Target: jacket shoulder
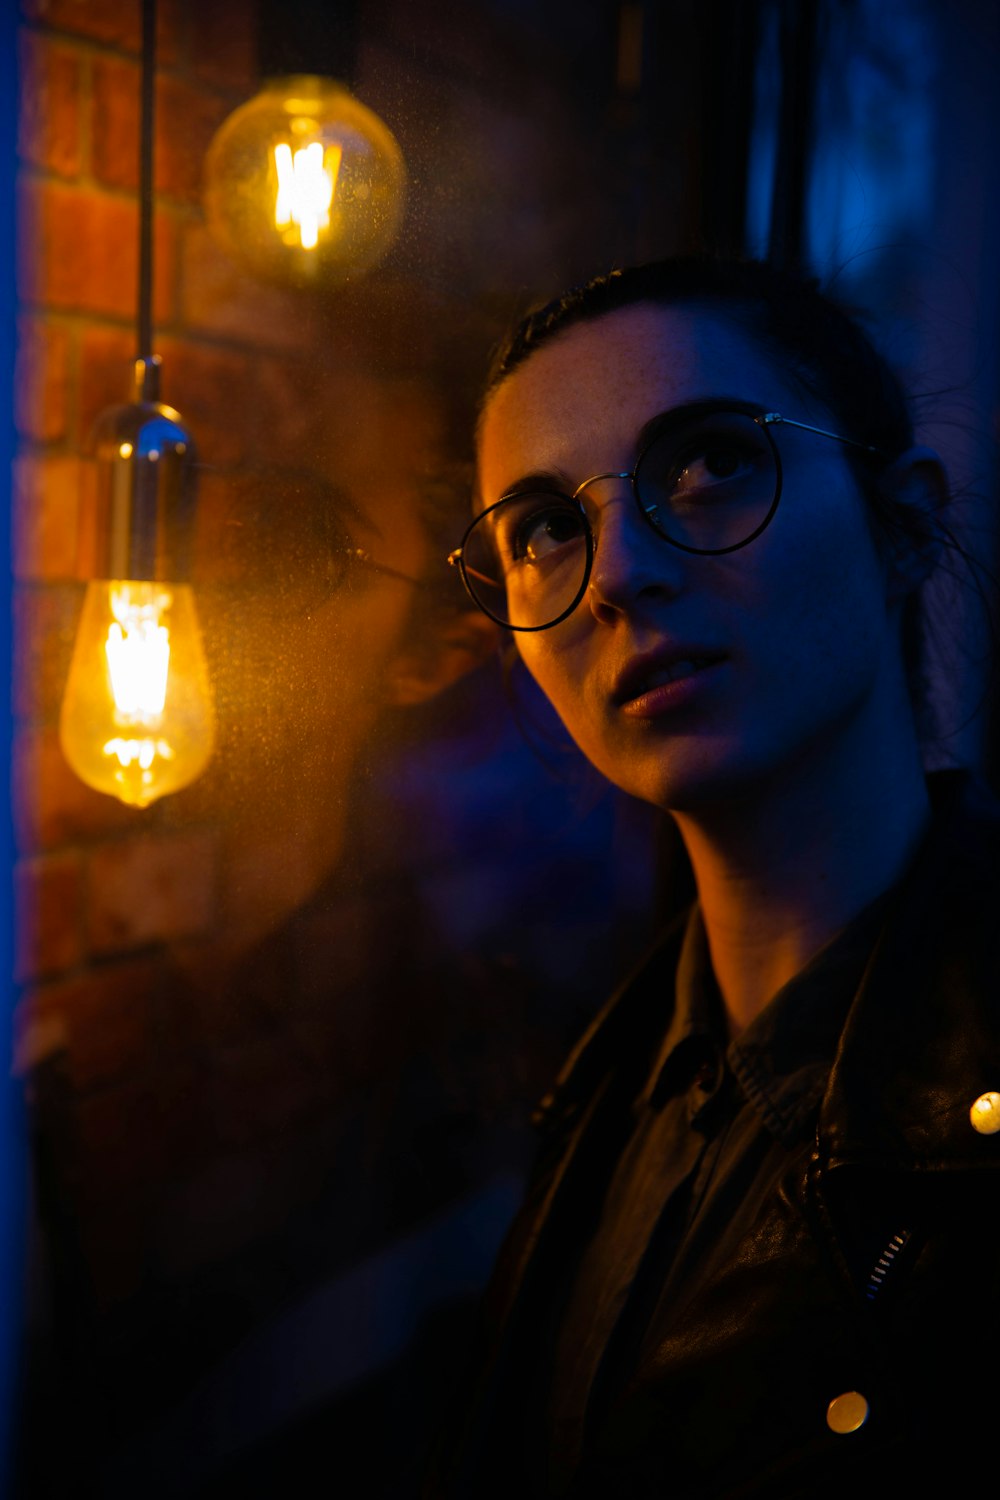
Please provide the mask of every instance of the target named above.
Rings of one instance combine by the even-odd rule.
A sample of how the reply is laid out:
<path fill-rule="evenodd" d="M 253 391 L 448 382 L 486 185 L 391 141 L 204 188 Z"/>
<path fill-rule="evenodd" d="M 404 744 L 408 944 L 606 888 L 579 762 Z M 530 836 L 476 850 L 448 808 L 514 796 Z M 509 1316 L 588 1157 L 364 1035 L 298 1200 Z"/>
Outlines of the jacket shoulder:
<path fill-rule="evenodd" d="M 821 1160 L 831 1165 L 852 1161 L 896 1169 L 938 1172 L 951 1168 L 1000 1165 L 1000 1133 L 990 1140 L 972 1129 L 969 1111 L 978 1097 L 1000 1091 L 1000 807 L 984 784 L 964 773 L 943 773 L 931 779 L 935 820 L 918 858 L 893 895 L 882 930 L 848 1016 L 821 1110 L 818 1142 Z"/>

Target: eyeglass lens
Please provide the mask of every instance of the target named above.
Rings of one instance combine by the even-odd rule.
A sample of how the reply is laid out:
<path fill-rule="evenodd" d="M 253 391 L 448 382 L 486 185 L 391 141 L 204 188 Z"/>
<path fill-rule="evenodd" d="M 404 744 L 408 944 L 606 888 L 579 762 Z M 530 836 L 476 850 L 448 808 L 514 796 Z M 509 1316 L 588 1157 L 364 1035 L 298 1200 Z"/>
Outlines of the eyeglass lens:
<path fill-rule="evenodd" d="M 677 422 L 667 419 L 642 452 L 635 473 L 635 491 L 641 509 L 652 526 L 673 544 L 698 553 L 719 553 L 741 547 L 768 523 L 778 491 L 777 459 L 767 433 L 750 415 L 724 410 Z M 587 583 L 595 543 L 582 502 L 559 494 L 541 492 L 510 495 L 484 512 L 467 534 L 462 555 L 467 585 L 479 605 L 496 620 L 515 629 L 539 629 L 558 621 L 576 605 Z"/>

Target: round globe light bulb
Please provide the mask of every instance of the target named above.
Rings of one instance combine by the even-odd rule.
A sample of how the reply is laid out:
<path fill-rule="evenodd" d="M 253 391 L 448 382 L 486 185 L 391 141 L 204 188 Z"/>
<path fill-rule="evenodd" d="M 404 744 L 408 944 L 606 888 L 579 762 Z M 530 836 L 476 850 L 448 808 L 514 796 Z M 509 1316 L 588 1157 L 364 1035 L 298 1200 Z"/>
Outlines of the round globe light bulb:
<path fill-rule="evenodd" d="M 257 95 L 227 118 L 210 144 L 205 167 L 205 209 L 210 231 L 231 257 L 256 277 L 288 286 L 317 287 L 334 285 L 377 264 L 396 237 L 401 222 L 405 189 L 405 170 L 400 149 L 388 127 L 341 83 L 312 75 L 292 75 L 268 81 Z"/>

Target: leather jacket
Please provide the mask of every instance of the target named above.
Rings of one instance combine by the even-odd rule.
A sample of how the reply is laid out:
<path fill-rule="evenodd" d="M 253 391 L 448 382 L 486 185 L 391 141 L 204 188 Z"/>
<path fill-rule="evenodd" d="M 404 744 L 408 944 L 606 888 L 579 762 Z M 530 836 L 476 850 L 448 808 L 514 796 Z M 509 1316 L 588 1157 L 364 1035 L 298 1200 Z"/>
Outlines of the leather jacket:
<path fill-rule="evenodd" d="M 593 1433 L 571 1494 L 574 1500 L 691 1496 L 776 1497 L 840 1495 L 852 1478 L 912 1485 L 911 1494 L 934 1493 L 937 1480 L 996 1483 L 1000 1474 L 1000 1129 L 1000 1039 L 1000 823 L 996 809 L 961 772 L 931 778 L 936 818 L 921 854 L 890 900 L 885 921 L 844 1026 L 813 1136 L 790 1156 L 779 1190 L 760 1202 L 734 1201 L 726 1253 L 707 1260 L 694 1294 L 678 1310 L 670 1331 Z M 583 1209 L 609 1178 L 609 1143 L 634 1093 L 653 1027 L 662 1029 L 664 984 L 675 966 L 681 937 L 676 927 L 588 1029 L 541 1108 L 542 1150 L 526 1201 L 505 1246 L 487 1298 L 476 1375 L 460 1428 L 445 1443 L 426 1494 L 435 1500 L 547 1495 L 543 1470 L 527 1436 L 534 1423 L 525 1403 L 547 1302 L 571 1253 Z"/>

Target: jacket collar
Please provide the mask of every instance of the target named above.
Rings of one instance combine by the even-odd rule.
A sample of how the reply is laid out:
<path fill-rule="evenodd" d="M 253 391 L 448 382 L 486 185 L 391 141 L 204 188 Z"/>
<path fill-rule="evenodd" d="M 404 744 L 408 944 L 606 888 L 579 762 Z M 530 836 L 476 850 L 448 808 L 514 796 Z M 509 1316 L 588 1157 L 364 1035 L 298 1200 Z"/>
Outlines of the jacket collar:
<path fill-rule="evenodd" d="M 887 901 L 885 920 L 850 1009 L 821 1105 L 817 1137 L 820 1164 L 831 1167 L 852 1163 L 887 1169 L 936 1171 L 1000 1166 L 1000 1133 L 988 1137 L 973 1130 L 969 1110 L 982 1093 L 1000 1090 L 1000 809 L 990 793 L 966 771 L 943 771 L 928 778 L 934 816 L 928 836 L 910 871 Z M 576 1125 L 594 1089 L 614 1065 L 630 1057 L 648 1068 L 671 994 L 687 921 L 686 914 L 675 921 L 635 973 L 589 1025 L 536 1114 L 536 1123 L 560 1136 Z M 642 1086 L 638 1072 L 630 1086 Z"/>
<path fill-rule="evenodd" d="M 1000 1135 L 979 1135 L 970 1121 L 970 1107 L 983 1093 L 1000 1090 L 1000 819 L 997 806 L 965 772 L 946 772 L 928 778 L 935 812 L 930 832 L 914 864 L 890 900 L 886 920 L 850 1010 L 821 1107 L 817 1138 L 821 1166 L 862 1164 L 883 1169 L 927 1172 L 1000 1167 Z"/>

